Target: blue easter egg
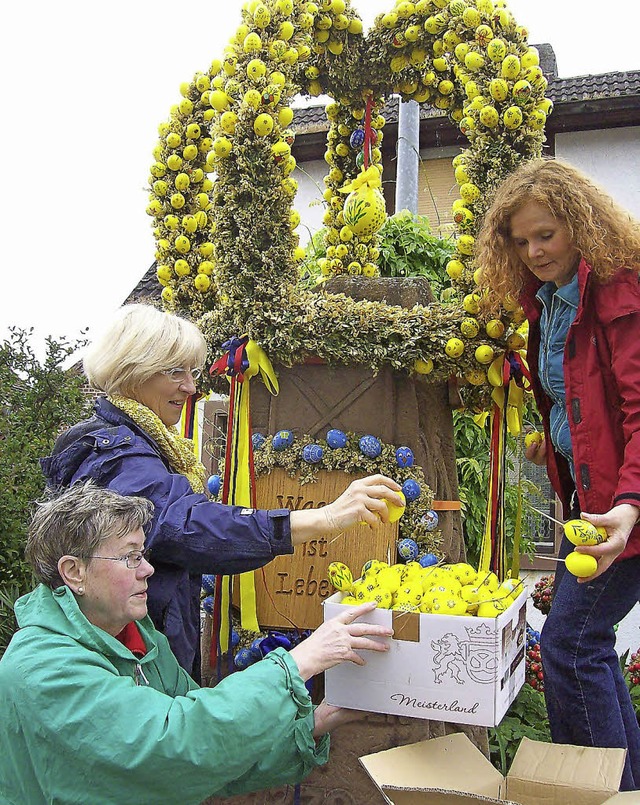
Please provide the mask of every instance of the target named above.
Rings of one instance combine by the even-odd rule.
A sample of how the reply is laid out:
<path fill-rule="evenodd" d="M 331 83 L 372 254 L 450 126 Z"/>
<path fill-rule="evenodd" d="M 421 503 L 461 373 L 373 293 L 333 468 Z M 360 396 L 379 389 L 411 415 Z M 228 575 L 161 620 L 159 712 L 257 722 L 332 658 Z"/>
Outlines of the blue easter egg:
<path fill-rule="evenodd" d="M 411 467 L 414 462 L 414 455 L 411 449 L 405 446 L 401 446 L 396 449 L 395 454 L 397 465 L 400 467 Z"/>
<path fill-rule="evenodd" d="M 432 510 L 428 510 L 421 518 L 421 522 L 429 532 L 438 527 L 439 521 L 439 517 L 436 511 Z"/>
<path fill-rule="evenodd" d="M 272 444 L 274 450 L 279 451 L 284 450 L 292 445 L 294 441 L 294 436 L 292 432 L 288 430 L 280 430 L 274 435 Z"/>
<path fill-rule="evenodd" d="M 419 564 L 423 567 L 429 567 L 438 563 L 438 559 L 433 553 L 428 553 L 419 558 Z"/>
<path fill-rule="evenodd" d="M 329 447 L 333 449 L 343 448 L 347 443 L 347 438 L 346 434 L 342 431 L 338 429 L 332 429 L 327 432 L 326 440 Z"/>
<path fill-rule="evenodd" d="M 415 561 L 419 552 L 418 544 L 412 539 L 408 538 L 404 538 L 397 543 L 397 551 L 399 556 L 406 562 Z"/>
<path fill-rule="evenodd" d="M 365 138 L 365 134 L 364 129 L 360 128 L 356 128 L 351 134 L 350 139 L 350 145 L 352 149 L 356 150 L 362 147 L 364 143 Z"/>
<path fill-rule="evenodd" d="M 243 647 L 238 650 L 234 657 L 234 664 L 237 669 L 242 670 L 248 667 L 257 661 L 257 657 L 249 648 Z"/>
<path fill-rule="evenodd" d="M 252 445 L 254 450 L 259 450 L 264 444 L 267 438 L 261 433 L 257 432 L 252 434 Z"/>
<path fill-rule="evenodd" d="M 238 632 L 234 629 L 233 629 L 231 633 L 231 647 L 234 648 L 238 645 L 240 640 L 240 636 Z"/>
<path fill-rule="evenodd" d="M 201 586 L 206 593 L 210 594 L 214 593 L 215 589 L 215 576 L 212 574 L 206 574 L 202 576 Z"/>
<path fill-rule="evenodd" d="M 219 474 L 214 474 L 209 477 L 207 481 L 207 488 L 211 495 L 217 497 L 219 493 L 221 485 L 221 478 Z"/>
<path fill-rule="evenodd" d="M 407 479 L 402 486 L 402 491 L 405 496 L 407 502 L 411 502 L 415 500 L 420 496 L 421 492 L 421 488 L 418 482 L 412 479 Z"/>
<path fill-rule="evenodd" d="M 262 659 L 263 655 L 261 644 L 263 638 L 261 637 L 254 640 L 251 644 L 249 649 L 254 656 L 258 659 Z"/>
<path fill-rule="evenodd" d="M 359 447 L 362 454 L 371 459 L 378 457 L 380 454 L 382 449 L 380 441 L 375 437 L 371 435 L 365 435 L 359 439 Z"/>
<path fill-rule="evenodd" d="M 206 596 L 202 601 L 202 607 L 204 611 L 208 614 L 213 614 L 214 604 L 214 596 Z"/>
<path fill-rule="evenodd" d="M 316 444 L 305 445 L 302 451 L 302 457 L 305 462 L 313 464 L 320 462 L 323 457 L 323 451 L 320 445 Z"/>

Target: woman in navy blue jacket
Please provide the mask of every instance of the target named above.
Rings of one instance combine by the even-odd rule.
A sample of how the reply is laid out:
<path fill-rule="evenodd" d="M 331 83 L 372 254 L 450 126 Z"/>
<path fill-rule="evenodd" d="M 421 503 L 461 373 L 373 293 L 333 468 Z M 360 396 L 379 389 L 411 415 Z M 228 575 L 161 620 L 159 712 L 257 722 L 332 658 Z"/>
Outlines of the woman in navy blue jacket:
<path fill-rule="evenodd" d="M 156 507 L 146 542 L 151 551 L 156 572 L 149 581 L 148 609 L 155 626 L 166 635 L 179 662 L 194 678 L 199 679 L 200 586 L 202 573 L 231 575 L 258 569 L 279 555 L 293 553 L 293 546 L 314 537 L 344 530 L 362 520 L 372 525 L 389 520 L 384 497 L 401 506 L 400 485 L 380 474 L 355 481 L 337 499 L 323 508 L 292 512 L 288 510 L 256 510 L 211 502 L 204 492 L 205 470 L 195 456 L 190 442 L 181 438 L 175 429 L 186 401 L 196 390 L 195 385 L 206 357 L 206 344 L 200 331 L 189 321 L 143 304 L 123 307 L 114 322 L 84 357 L 84 369 L 91 386 L 104 394 L 96 400 L 94 417 L 73 427 L 58 438 L 52 455 L 41 462 L 49 486 L 64 487 L 89 478 L 122 494 L 147 497 Z"/>

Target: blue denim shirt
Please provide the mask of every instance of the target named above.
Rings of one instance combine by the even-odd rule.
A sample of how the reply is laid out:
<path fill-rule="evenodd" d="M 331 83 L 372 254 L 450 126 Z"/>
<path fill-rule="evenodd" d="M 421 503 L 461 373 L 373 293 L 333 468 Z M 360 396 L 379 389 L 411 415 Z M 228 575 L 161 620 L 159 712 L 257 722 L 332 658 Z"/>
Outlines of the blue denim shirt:
<path fill-rule="evenodd" d="M 569 461 L 571 472 L 574 476 L 572 444 L 565 401 L 565 389 L 563 365 L 564 349 L 569 329 L 576 316 L 579 301 L 578 274 L 567 285 L 558 287 L 552 282 L 545 283 L 536 294 L 542 305 L 542 311 L 540 321 L 540 333 L 541 337 L 538 368 L 541 385 L 552 403 L 550 414 L 550 436 L 555 449 Z"/>

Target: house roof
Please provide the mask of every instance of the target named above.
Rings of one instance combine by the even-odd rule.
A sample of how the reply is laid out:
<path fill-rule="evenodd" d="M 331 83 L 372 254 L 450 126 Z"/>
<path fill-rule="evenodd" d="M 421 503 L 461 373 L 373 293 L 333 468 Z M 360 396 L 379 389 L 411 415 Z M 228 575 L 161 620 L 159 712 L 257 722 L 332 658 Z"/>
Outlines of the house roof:
<path fill-rule="evenodd" d="M 557 133 L 593 130 L 640 125 L 640 70 L 563 78 L 558 77 L 555 54 L 551 45 L 546 43 L 536 46 L 540 54 L 540 65 L 549 82 L 546 94 L 554 103 L 554 109 L 547 121 L 546 130 L 549 140 Z M 293 153 L 299 163 L 323 158 L 328 127 L 324 104 L 297 108 L 293 125 L 296 135 Z M 430 106 L 420 106 L 420 143 L 423 148 L 453 145 L 466 146 L 467 141 L 443 111 Z M 156 277 L 156 261 L 147 270 L 124 303 L 159 300 L 161 290 Z M 382 113 L 386 119 L 383 152 L 393 154 L 397 137 L 399 96 L 392 96 L 387 99 Z"/>

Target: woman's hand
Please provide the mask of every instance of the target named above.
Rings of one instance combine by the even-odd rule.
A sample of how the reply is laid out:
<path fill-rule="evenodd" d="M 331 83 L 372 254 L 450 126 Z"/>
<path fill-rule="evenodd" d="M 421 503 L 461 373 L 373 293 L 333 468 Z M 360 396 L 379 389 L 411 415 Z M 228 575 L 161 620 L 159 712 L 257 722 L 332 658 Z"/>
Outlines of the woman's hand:
<path fill-rule="evenodd" d="M 347 723 L 363 719 L 368 713 L 361 711 L 348 709 L 327 704 L 324 699 L 314 711 L 314 725 L 313 738 L 317 739 L 336 728 Z"/>
<path fill-rule="evenodd" d="M 547 452 L 546 441 L 544 437 L 541 442 L 532 442 L 525 450 L 525 457 L 538 466 L 546 466 Z"/>
<path fill-rule="evenodd" d="M 355 650 L 370 650 L 382 652 L 389 651 L 389 641 L 376 640 L 372 637 L 384 638 L 389 637 L 394 633 L 390 627 L 364 623 L 353 623 L 357 618 L 370 612 L 376 608 L 375 602 L 368 602 L 358 606 L 344 606 L 344 612 L 324 622 L 307 638 L 292 649 L 290 654 L 297 664 L 301 676 L 304 681 L 344 661 L 350 661 L 361 666 L 365 665 L 365 661 Z"/>
<path fill-rule="evenodd" d="M 290 516 L 292 544 L 296 545 L 321 535 L 343 531 L 359 523 L 365 523 L 373 527 L 381 522 L 389 523 L 389 514 L 385 499 L 400 507 L 404 507 L 404 502 L 397 493 L 401 491 L 401 486 L 388 477 L 379 474 L 360 479 L 354 480 L 337 499 L 321 508 L 296 511 L 292 512 Z"/>
<path fill-rule="evenodd" d="M 580 517 L 598 527 L 604 527 L 608 535 L 608 539 L 599 545 L 591 546 L 581 546 L 574 549 L 578 552 L 592 555 L 598 560 L 598 570 L 591 576 L 577 579 L 582 583 L 589 582 L 605 572 L 625 548 L 631 531 L 638 519 L 640 508 L 630 504 L 621 504 L 602 514 L 598 515 L 586 513 L 581 513 Z"/>
<path fill-rule="evenodd" d="M 334 501 L 326 506 L 322 510 L 332 531 L 344 530 L 358 523 L 363 522 L 373 526 L 377 525 L 381 520 L 386 523 L 390 520 L 385 499 L 400 507 L 405 506 L 402 498 L 396 493 L 401 491 L 401 486 L 391 479 L 382 475 L 374 475 L 366 478 L 353 481 L 345 491 Z"/>

